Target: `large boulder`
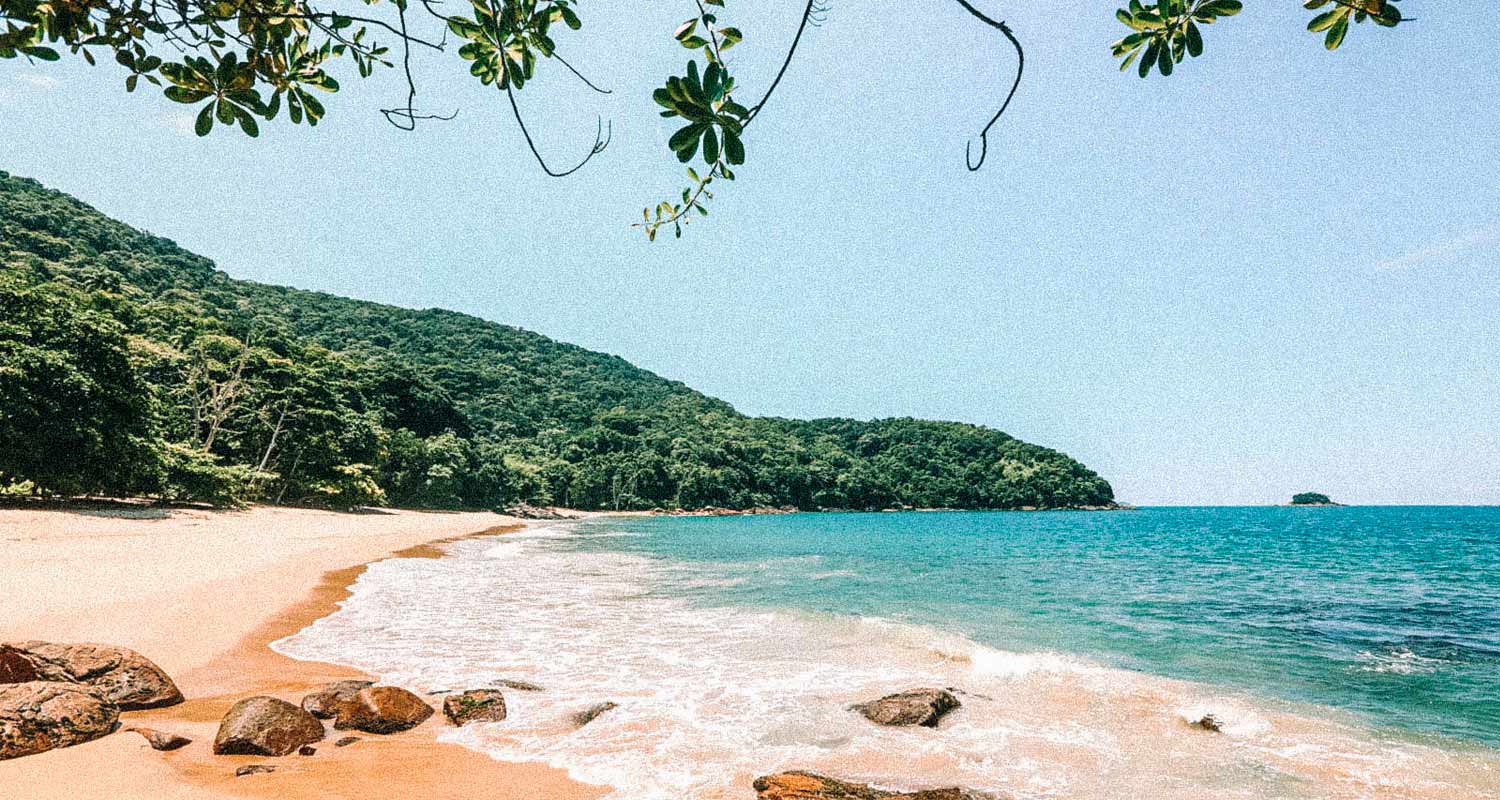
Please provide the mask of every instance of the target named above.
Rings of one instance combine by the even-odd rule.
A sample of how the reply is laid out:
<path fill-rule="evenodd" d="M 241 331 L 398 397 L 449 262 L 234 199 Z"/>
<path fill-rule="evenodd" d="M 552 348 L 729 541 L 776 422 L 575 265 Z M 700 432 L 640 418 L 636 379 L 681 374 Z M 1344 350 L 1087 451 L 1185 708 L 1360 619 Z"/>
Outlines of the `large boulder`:
<path fill-rule="evenodd" d="M 115 729 L 118 721 L 119 708 L 83 686 L 50 680 L 0 685 L 0 761 L 81 743 L 107 735 Z"/>
<path fill-rule="evenodd" d="M 460 694 L 446 697 L 443 703 L 443 713 L 454 726 L 462 726 L 471 722 L 498 722 L 506 719 L 507 711 L 503 693 L 494 689 L 479 689 L 466 691 Z"/>
<path fill-rule="evenodd" d="M 955 696 L 947 690 L 935 688 L 920 688 L 885 696 L 877 700 L 855 705 L 850 708 L 875 723 L 888 726 L 913 726 L 936 727 L 942 717 L 961 705 Z"/>
<path fill-rule="evenodd" d="M 25 671 L 19 664 L 24 659 L 39 680 L 85 684 L 91 687 L 105 699 L 123 710 L 138 710 L 174 705 L 183 701 L 182 695 L 169 676 L 150 660 L 130 649 L 104 644 L 64 644 L 39 641 L 27 641 L 4 644 L 0 662 L 11 666 L 0 668 L 0 678 L 19 669 L 24 677 Z"/>
<path fill-rule="evenodd" d="M 337 716 L 338 708 L 342 703 L 350 699 L 361 690 L 374 685 L 371 681 L 347 680 L 329 684 L 319 691 L 305 696 L 301 702 L 301 707 L 320 719 L 331 719 Z"/>
<path fill-rule="evenodd" d="M 903 793 L 876 789 L 864 784 L 846 782 L 807 772 L 794 771 L 756 778 L 752 787 L 757 791 L 757 800 L 997 800 L 993 796 L 957 787 L 924 790 L 910 793 Z"/>
<path fill-rule="evenodd" d="M 434 709 L 412 692 L 397 687 L 385 686 L 374 686 L 359 691 L 339 706 L 335 724 L 336 729 L 354 729 L 371 733 L 384 734 L 404 731 L 419 725 L 434 713 Z"/>
<path fill-rule="evenodd" d="M 266 696 L 257 696 L 238 701 L 222 719 L 213 746 L 213 752 L 218 755 L 243 755 L 284 756 L 304 745 L 322 740 L 326 734 L 321 722 L 304 709 L 283 700 Z"/>

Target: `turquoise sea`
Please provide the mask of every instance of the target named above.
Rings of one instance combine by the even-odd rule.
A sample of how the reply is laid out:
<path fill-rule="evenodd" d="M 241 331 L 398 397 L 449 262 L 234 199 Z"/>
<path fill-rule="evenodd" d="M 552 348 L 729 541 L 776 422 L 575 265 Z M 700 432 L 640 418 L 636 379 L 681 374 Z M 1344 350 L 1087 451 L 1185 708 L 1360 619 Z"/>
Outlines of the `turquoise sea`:
<path fill-rule="evenodd" d="M 500 758 L 547 761 L 585 780 L 614 787 L 617 798 L 741 798 L 755 773 L 805 767 L 902 789 L 956 783 L 1027 798 L 1174 797 L 1200 793 L 1241 798 L 1498 798 L 1500 783 L 1500 508 L 1328 507 L 1324 508 L 1151 508 L 1125 512 L 809 514 L 714 518 L 608 517 L 456 545 L 447 559 L 382 561 L 366 573 L 341 611 L 277 646 L 290 655 L 347 662 L 391 680 L 438 690 L 508 676 L 548 685 L 548 693 L 510 697 L 512 719 L 449 736 Z M 920 684 L 954 687 L 965 705 L 934 731 L 878 730 L 847 710 L 848 703 Z M 621 708 L 578 732 L 560 726 L 570 711 L 608 698 Z M 1222 735 L 1198 732 L 1186 724 L 1209 712 L 1226 724 Z"/>
<path fill-rule="evenodd" d="M 1057 650 L 1134 670 L 1238 687 L 1272 696 L 1347 708 L 1377 724 L 1460 737 L 1500 747 L 1500 507 L 1319 507 L 1315 508 L 1157 508 L 1128 512 L 853 514 L 633 520 L 618 525 L 646 536 L 591 542 L 656 558 L 704 564 L 745 580 L 722 586 L 677 588 L 702 603 L 791 608 L 894 619 L 955 630 L 987 645 L 1018 651 Z M 783 559 L 774 570 L 752 567 L 774 559 Z"/>

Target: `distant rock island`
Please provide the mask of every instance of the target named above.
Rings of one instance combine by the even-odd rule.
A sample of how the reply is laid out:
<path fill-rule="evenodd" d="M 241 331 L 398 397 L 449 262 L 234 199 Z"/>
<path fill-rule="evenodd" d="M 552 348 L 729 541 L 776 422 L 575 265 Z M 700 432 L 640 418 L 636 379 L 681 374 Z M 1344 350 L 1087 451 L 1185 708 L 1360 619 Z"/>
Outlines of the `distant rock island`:
<path fill-rule="evenodd" d="M 1293 496 L 1290 504 L 1294 506 L 1336 506 L 1340 504 L 1334 502 L 1325 494 L 1313 492 L 1303 492 Z"/>

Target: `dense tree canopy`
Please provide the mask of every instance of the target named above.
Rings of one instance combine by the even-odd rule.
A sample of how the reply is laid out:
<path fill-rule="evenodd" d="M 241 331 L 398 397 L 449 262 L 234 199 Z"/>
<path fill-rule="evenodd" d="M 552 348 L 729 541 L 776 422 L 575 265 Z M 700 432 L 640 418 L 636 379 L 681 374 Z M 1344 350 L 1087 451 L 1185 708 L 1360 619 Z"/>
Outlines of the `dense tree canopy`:
<path fill-rule="evenodd" d="M 983 427 L 908 419 L 803 421 L 746 417 L 724 403 L 609 356 L 453 312 L 403 309 L 230 279 L 205 259 L 109 219 L 67 196 L 0 172 L 0 491 L 136 494 L 227 503 L 249 500 L 343 506 L 386 503 L 410 507 L 498 507 L 517 501 L 611 509 L 790 506 L 807 509 L 913 507 L 1009 508 L 1102 505 L 1113 500 L 1110 484 L 1071 458 Z"/>
<path fill-rule="evenodd" d="M 205 136 L 218 124 L 257 137 L 261 122 L 285 118 L 293 124 L 316 125 L 325 115 L 324 101 L 342 87 L 330 70 L 340 61 L 352 62 L 354 75 L 367 78 L 376 68 L 401 66 L 409 88 L 399 104 L 381 110 L 392 123 L 406 129 L 442 116 L 419 111 L 410 63 L 413 48 L 447 51 L 452 45 L 474 79 L 501 92 L 532 153 L 547 174 L 560 177 L 576 171 L 609 145 L 608 127 L 602 122 L 581 159 L 568 168 L 552 168 L 537 152 L 516 98 L 544 63 L 557 63 L 594 90 L 603 91 L 562 56 L 568 30 L 579 30 L 587 13 L 579 0 L 475 0 L 454 6 L 427 0 L 371 0 L 337 6 L 316 0 L 179 0 L 173 4 L 137 0 L 0 0 L 0 57 L 54 62 L 66 53 L 89 61 L 113 61 L 123 68 L 125 89 L 135 91 L 143 82 L 161 88 L 167 99 L 197 107 L 196 132 Z M 665 116 L 683 121 L 666 144 L 687 169 L 689 185 L 677 196 L 645 208 L 638 226 L 652 238 L 668 226 L 680 236 L 682 224 L 706 212 L 712 183 L 731 180 L 746 157 L 745 131 L 767 103 L 791 65 L 808 26 L 822 22 L 829 9 L 816 0 L 792 4 L 802 17 L 773 80 L 749 100 L 724 54 L 745 40 L 745 33 L 725 19 L 725 0 L 692 0 L 691 15 L 670 36 L 691 54 L 683 74 L 666 77 L 650 94 Z M 1242 10 L 1241 0 L 1133 0 L 1115 14 L 1129 32 L 1111 46 L 1123 69 L 1135 64 L 1140 75 L 1170 75 L 1177 64 L 1204 51 L 1203 29 Z M 1322 36 L 1328 50 L 1339 48 L 1353 24 L 1368 22 L 1392 28 L 1405 20 L 1395 0 L 1305 0 L 1304 7 L 1314 13 L 1306 27 Z M 1002 70 L 1014 69 L 1014 79 L 979 138 L 978 154 L 969 153 L 969 169 L 979 168 L 988 150 L 988 134 L 1015 95 L 1024 67 L 1024 51 L 1018 35 L 967 0 L 955 0 L 976 22 L 998 31 Z"/>

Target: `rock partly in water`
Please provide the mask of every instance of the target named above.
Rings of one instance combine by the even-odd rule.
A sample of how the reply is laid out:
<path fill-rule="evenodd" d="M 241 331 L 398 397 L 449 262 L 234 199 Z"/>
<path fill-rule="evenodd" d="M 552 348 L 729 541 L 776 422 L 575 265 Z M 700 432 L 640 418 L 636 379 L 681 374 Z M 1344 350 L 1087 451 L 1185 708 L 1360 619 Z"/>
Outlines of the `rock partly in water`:
<path fill-rule="evenodd" d="M 214 743 L 213 752 L 218 755 L 245 755 L 284 756 L 304 745 L 320 741 L 326 736 L 322 723 L 304 709 L 282 700 L 266 696 L 257 696 L 241 700 L 234 705 L 221 721 Z"/>
<path fill-rule="evenodd" d="M 152 749 L 159 751 L 172 751 L 191 744 L 192 740 L 178 735 L 150 728 L 132 727 L 124 731 L 137 733 L 144 737 Z"/>
<path fill-rule="evenodd" d="M 462 726 L 471 722 L 499 722 L 506 718 L 507 710 L 503 695 L 500 691 L 492 689 L 468 690 L 460 694 L 446 697 L 443 703 L 443 713 L 454 726 Z"/>
<path fill-rule="evenodd" d="M 588 724 L 604 713 L 617 708 L 617 704 L 613 702 L 605 702 L 594 705 L 585 710 L 575 713 L 570 719 L 575 728 L 580 728 Z"/>
<path fill-rule="evenodd" d="M 245 765 L 237 768 L 235 772 L 236 777 L 243 777 L 251 775 L 274 772 L 277 767 L 270 765 L 255 764 L 253 765 Z"/>
<path fill-rule="evenodd" d="M 757 800 L 999 800 L 993 796 L 957 787 L 931 789 L 907 793 L 875 789 L 867 785 L 841 781 L 809 772 L 794 771 L 756 778 L 753 787 L 757 793 Z"/>
<path fill-rule="evenodd" d="M 361 737 L 353 736 L 345 736 L 347 737 L 342 737 L 335 742 L 335 747 L 345 747 L 361 740 Z"/>
<path fill-rule="evenodd" d="M 851 709 L 860 713 L 872 722 L 888 726 L 913 726 L 936 727 L 941 717 L 962 705 L 950 691 L 936 688 L 921 688 L 889 695 L 874 701 L 853 705 Z"/>
<path fill-rule="evenodd" d="M 331 719 L 336 717 L 339 706 L 360 691 L 373 685 L 371 681 L 347 680 L 328 684 L 318 691 L 307 695 L 301 701 L 302 708 L 320 719 Z"/>
<path fill-rule="evenodd" d="M 383 686 L 374 686 L 359 691 L 339 706 L 334 728 L 342 730 L 351 729 L 380 734 L 388 734 L 407 730 L 420 724 L 434 713 L 434 709 L 415 694 L 399 687 Z"/>
<path fill-rule="evenodd" d="M 1206 731 L 1217 733 L 1222 732 L 1223 724 L 1214 714 L 1207 714 L 1202 717 L 1189 723 L 1190 727 Z"/>
<path fill-rule="evenodd" d="M 544 688 L 536 684 L 524 681 L 511 679 L 500 679 L 495 681 L 495 685 L 520 691 L 536 692 L 545 691 Z"/>
<path fill-rule="evenodd" d="M 33 682 L 0 685 L 0 760 L 19 757 L 86 742 L 111 733 L 117 727 L 119 708 L 83 686 L 68 682 L 32 681 Z"/>
<path fill-rule="evenodd" d="M 18 664 L 17 657 L 27 660 L 39 680 L 78 683 L 92 687 L 106 700 L 118 706 L 120 710 L 139 710 L 174 705 L 183 701 L 182 695 L 169 676 L 150 660 L 130 649 L 104 644 L 63 644 L 40 641 L 9 642 L 2 658 L 14 668 Z"/>

